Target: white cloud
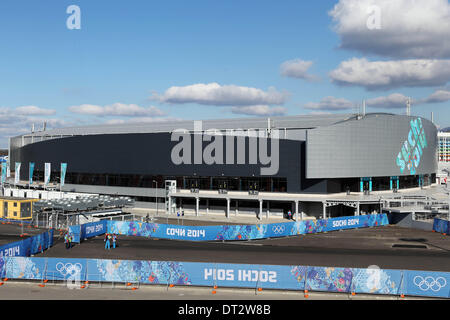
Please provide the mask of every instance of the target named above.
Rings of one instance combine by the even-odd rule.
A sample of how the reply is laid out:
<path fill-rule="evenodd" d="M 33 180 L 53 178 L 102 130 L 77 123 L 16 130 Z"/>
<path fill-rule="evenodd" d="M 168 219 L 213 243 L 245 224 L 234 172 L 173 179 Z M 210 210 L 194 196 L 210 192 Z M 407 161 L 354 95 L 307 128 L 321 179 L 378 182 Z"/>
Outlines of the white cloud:
<path fill-rule="evenodd" d="M 31 132 L 32 125 L 34 124 L 36 130 L 41 130 L 45 121 L 47 129 L 58 127 L 67 123 L 63 120 L 55 118 L 48 118 L 48 116 L 56 113 L 56 110 L 42 108 L 35 106 L 21 106 L 16 108 L 4 107 L 0 107 L 0 148 L 7 148 L 9 142 L 9 138 L 15 136 Z"/>
<path fill-rule="evenodd" d="M 41 116 L 54 115 L 56 112 L 56 110 L 42 108 L 35 106 L 22 106 L 14 108 L 6 107 L 0 107 L 0 115 L 17 116 Z"/>
<path fill-rule="evenodd" d="M 308 74 L 308 71 L 313 64 L 313 61 L 306 61 L 299 59 L 290 60 L 283 63 L 280 67 L 280 72 L 282 76 L 292 78 L 302 79 L 310 81 L 317 80 L 319 77 L 312 75 Z"/>
<path fill-rule="evenodd" d="M 421 100 L 421 103 L 440 103 L 450 101 L 450 88 L 448 89 L 439 89 L 437 90 L 428 97 L 428 98 Z"/>
<path fill-rule="evenodd" d="M 369 107 L 374 108 L 389 109 L 402 108 L 406 108 L 406 102 L 408 98 L 402 94 L 396 93 L 395 93 L 388 96 L 380 97 L 366 100 L 366 106 Z"/>
<path fill-rule="evenodd" d="M 333 29 L 341 38 L 341 48 L 355 50 L 362 53 L 397 58 L 450 58 L 450 3 L 446 0 L 340 0 L 329 13 L 334 22 Z M 367 21 L 378 20 L 380 28 L 371 28 Z M 378 10 L 373 10 L 374 6 Z"/>
<path fill-rule="evenodd" d="M 283 107 L 272 107 L 265 105 L 259 105 L 255 106 L 233 107 L 231 109 L 232 113 L 237 114 L 245 115 L 262 116 L 281 116 L 286 114 L 287 113 L 287 109 Z"/>
<path fill-rule="evenodd" d="M 24 115 L 44 116 L 47 115 L 54 115 L 56 112 L 56 110 L 48 109 L 41 108 L 36 106 L 23 106 L 15 108 L 15 112 L 17 112 L 17 114 Z"/>
<path fill-rule="evenodd" d="M 114 104 L 103 106 L 85 104 L 77 106 L 72 106 L 68 108 L 71 112 L 79 114 L 96 116 L 100 117 L 111 116 L 116 116 L 137 117 L 146 116 L 150 117 L 157 116 L 162 116 L 166 114 L 163 111 L 153 106 L 146 108 L 133 104 L 114 103 Z"/>
<path fill-rule="evenodd" d="M 322 110 L 331 111 L 339 111 L 352 109 L 356 106 L 355 105 L 354 103 L 346 99 L 342 98 L 336 98 L 332 96 L 330 96 L 322 99 L 320 102 L 316 103 L 310 102 L 304 105 L 305 110 L 306 109 L 313 110 L 317 110 L 324 111 Z"/>
<path fill-rule="evenodd" d="M 35 131 L 42 130 L 44 121 L 46 123 L 46 129 L 48 130 L 65 126 L 72 124 L 62 119 L 33 116 L 29 116 L 11 112 L 8 113 L 6 112 L 7 108 L 0 108 L 0 148 L 7 148 L 9 142 L 9 138 L 12 137 L 28 133 L 31 133 L 33 123 L 35 127 Z"/>
<path fill-rule="evenodd" d="M 168 89 L 161 95 L 155 94 L 152 98 L 164 103 L 179 104 L 195 103 L 203 105 L 222 106 L 242 106 L 265 105 L 282 105 L 286 100 L 289 94 L 279 92 L 275 89 L 271 88 L 267 91 L 255 88 L 232 85 L 221 85 L 217 83 L 211 83 L 207 84 L 197 84 L 181 87 L 172 87 Z"/>
<path fill-rule="evenodd" d="M 370 62 L 364 58 L 354 58 L 340 64 L 337 69 L 330 72 L 330 77 L 334 83 L 344 86 L 362 86 L 369 90 L 389 89 L 401 87 L 427 87 L 443 85 L 450 81 L 450 60 L 427 60 L 423 59 L 417 60 L 381 61 Z"/>

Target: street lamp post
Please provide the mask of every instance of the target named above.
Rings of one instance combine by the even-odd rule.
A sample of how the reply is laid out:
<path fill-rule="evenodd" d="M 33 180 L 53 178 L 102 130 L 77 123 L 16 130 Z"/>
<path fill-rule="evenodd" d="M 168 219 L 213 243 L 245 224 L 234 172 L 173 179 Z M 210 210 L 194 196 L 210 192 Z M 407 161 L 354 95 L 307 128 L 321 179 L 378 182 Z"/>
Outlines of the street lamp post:
<path fill-rule="evenodd" d="M 156 216 L 158 216 L 158 198 L 157 196 L 158 182 L 155 180 L 152 181 L 156 184 L 155 194 L 156 206 Z"/>

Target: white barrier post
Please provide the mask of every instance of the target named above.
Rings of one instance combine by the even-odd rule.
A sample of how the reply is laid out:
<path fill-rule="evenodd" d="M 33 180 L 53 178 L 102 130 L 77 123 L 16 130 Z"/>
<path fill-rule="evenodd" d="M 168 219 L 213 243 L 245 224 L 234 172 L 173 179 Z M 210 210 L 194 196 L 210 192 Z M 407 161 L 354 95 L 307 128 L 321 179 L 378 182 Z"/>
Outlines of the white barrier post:
<path fill-rule="evenodd" d="M 83 289 L 87 287 L 88 283 L 88 260 L 86 260 L 86 265 L 85 272 L 84 283 L 82 284 L 81 289 Z M 81 244 L 81 240 L 80 238 L 80 242 Z"/>
<path fill-rule="evenodd" d="M 46 278 L 48 263 L 48 258 L 45 259 L 45 264 L 44 271 L 42 275 L 41 284 L 39 286 L 41 287 L 45 287 L 45 283 L 49 282 L 48 281 L 48 279 Z"/>
<path fill-rule="evenodd" d="M 216 294 L 216 289 L 218 288 L 217 283 L 217 264 L 214 264 L 214 268 L 213 275 L 212 280 L 213 278 L 213 289 L 212 294 Z"/>
<path fill-rule="evenodd" d="M 6 258 L 4 266 L 4 274 L 2 275 L 0 275 L 1 276 L 0 279 L 0 286 L 4 284 L 3 280 L 4 281 L 5 281 L 9 280 L 7 278 L 7 258 Z"/>
<path fill-rule="evenodd" d="M 171 282 L 172 274 L 172 272 L 170 272 L 169 277 L 167 280 L 167 289 L 168 291 L 169 287 L 173 287 L 173 285 L 169 282 Z"/>
<path fill-rule="evenodd" d="M 399 288 L 400 298 L 404 298 L 405 297 L 403 289 L 404 283 L 404 271 L 402 270 L 401 274 L 401 278 Z"/>
<path fill-rule="evenodd" d="M 308 268 L 307 266 L 305 273 L 305 277 L 304 292 L 304 297 L 307 298 L 309 297 L 307 287 L 307 282 L 308 272 Z"/>
<path fill-rule="evenodd" d="M 262 271 L 261 269 L 262 269 L 261 265 L 259 268 L 259 272 L 256 283 L 255 290 L 255 294 L 256 296 L 258 291 L 262 291 L 262 287 L 261 289 L 258 285 L 260 283 L 261 279 L 260 280 Z"/>
<path fill-rule="evenodd" d="M 354 272 L 352 269 L 352 275 L 350 287 L 350 290 L 349 290 L 352 296 L 355 296 L 356 294 L 355 290 L 354 289 L 354 280 L 355 274 L 354 276 Z"/>

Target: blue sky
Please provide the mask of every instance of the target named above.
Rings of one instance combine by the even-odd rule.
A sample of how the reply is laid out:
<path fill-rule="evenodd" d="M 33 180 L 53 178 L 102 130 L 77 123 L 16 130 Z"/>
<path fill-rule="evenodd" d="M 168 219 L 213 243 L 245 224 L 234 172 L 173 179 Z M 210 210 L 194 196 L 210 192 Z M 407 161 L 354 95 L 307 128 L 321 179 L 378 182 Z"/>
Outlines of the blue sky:
<path fill-rule="evenodd" d="M 354 0 L 290 1 L 233 0 L 221 1 L 145 1 L 61 0 L 41 1 L 5 0 L 0 3 L 0 147 L 7 147 L 7 137 L 22 134 L 30 130 L 32 123 L 46 120 L 51 127 L 134 121 L 165 121 L 173 119 L 203 119 L 329 113 L 351 113 L 363 99 L 372 100 L 368 112 L 404 113 L 402 97 L 413 97 L 413 114 L 429 118 L 433 110 L 437 124 L 444 127 L 450 125 L 449 75 L 443 71 L 423 81 L 421 76 L 389 75 L 393 85 L 373 84 L 360 79 L 356 66 L 364 71 L 375 69 L 384 82 L 386 69 L 392 70 L 392 64 L 402 70 L 410 67 L 399 62 L 424 60 L 435 63 L 423 72 L 445 70 L 450 56 L 444 36 L 448 25 L 442 25 L 443 33 L 433 31 L 436 44 L 442 43 L 442 50 L 427 53 L 417 49 L 420 44 L 393 43 L 384 52 L 379 52 L 391 35 L 395 40 L 395 25 L 391 17 L 399 7 L 391 8 L 382 0 L 360 0 L 368 5 L 378 4 L 382 10 L 380 36 L 370 40 L 371 30 L 347 27 L 362 15 L 355 11 L 355 18 L 346 11 Z M 436 3 L 435 8 L 419 8 L 434 23 L 447 18 L 448 0 L 426 0 Z M 81 29 L 68 30 L 66 22 L 70 15 L 65 10 L 71 5 L 77 5 L 81 11 Z M 281 65 L 290 61 L 289 69 L 304 61 L 308 66 L 304 71 L 282 75 Z M 352 73 L 348 81 L 346 68 L 340 64 L 350 60 Z M 367 65 L 355 64 L 353 59 L 366 59 Z M 414 0 L 398 0 L 407 8 Z M 341 7 L 333 14 L 329 13 L 337 5 Z M 404 29 L 415 35 L 413 27 Z M 342 27 L 336 32 L 336 21 Z M 439 99 L 430 99 L 434 93 Z M 428 42 L 422 46 L 432 47 Z"/>

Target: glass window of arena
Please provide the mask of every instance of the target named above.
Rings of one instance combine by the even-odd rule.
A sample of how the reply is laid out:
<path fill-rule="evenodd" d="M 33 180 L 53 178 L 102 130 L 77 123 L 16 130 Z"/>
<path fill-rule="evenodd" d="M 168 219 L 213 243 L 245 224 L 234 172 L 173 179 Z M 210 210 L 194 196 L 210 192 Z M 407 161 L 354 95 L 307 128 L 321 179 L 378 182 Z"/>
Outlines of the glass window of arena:
<path fill-rule="evenodd" d="M 66 173 L 66 184 L 76 184 L 93 185 L 142 188 L 152 188 L 156 187 L 156 181 L 159 188 L 164 187 L 164 180 L 176 180 L 179 188 L 187 189 L 214 190 L 224 189 L 231 191 L 248 191 L 250 190 L 268 192 L 287 192 L 287 178 L 267 177 L 210 177 L 188 176 L 162 176 L 140 175 L 112 174 L 69 173 Z"/>

